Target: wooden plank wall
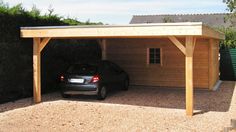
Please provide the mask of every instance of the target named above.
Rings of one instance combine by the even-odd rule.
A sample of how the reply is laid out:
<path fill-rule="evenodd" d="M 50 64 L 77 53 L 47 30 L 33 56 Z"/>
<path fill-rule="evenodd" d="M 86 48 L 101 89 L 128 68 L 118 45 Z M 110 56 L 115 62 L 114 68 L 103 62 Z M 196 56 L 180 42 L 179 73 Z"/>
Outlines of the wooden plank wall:
<path fill-rule="evenodd" d="M 107 58 L 112 61 L 118 64 L 126 71 L 127 71 L 130 76 L 130 81 L 131 85 L 138 85 L 157 86 L 180 87 L 185 87 L 185 58 L 182 52 L 167 38 L 152 39 L 107 39 Z M 209 87 L 208 78 L 209 80 L 208 71 L 208 45 L 209 41 L 206 39 L 198 39 L 196 45 L 194 53 L 194 73 L 193 77 L 194 81 L 194 87 L 205 88 Z M 147 48 L 156 48 L 154 47 L 161 48 L 162 54 L 162 65 L 147 65 Z M 180 39 L 183 43 L 184 39 Z"/>
<path fill-rule="evenodd" d="M 209 41 L 209 87 L 211 90 L 219 79 L 219 40 L 211 39 Z"/>

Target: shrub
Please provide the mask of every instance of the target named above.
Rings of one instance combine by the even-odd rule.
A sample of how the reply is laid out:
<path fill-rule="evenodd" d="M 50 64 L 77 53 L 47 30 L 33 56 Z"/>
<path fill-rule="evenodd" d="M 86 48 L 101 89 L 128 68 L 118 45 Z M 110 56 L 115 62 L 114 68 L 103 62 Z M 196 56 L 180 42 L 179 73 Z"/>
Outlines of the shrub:
<path fill-rule="evenodd" d="M 236 48 L 236 30 L 233 28 L 219 28 L 218 30 L 224 33 L 225 35 L 225 40 L 222 40 L 220 43 L 220 48 L 223 49 L 227 49 Z"/>

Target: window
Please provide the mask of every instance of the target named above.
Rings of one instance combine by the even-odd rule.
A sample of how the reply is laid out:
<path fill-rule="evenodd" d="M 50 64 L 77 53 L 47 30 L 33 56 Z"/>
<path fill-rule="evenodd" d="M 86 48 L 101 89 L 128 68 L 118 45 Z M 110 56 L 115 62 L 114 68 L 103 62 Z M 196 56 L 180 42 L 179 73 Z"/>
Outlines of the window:
<path fill-rule="evenodd" d="M 159 48 L 150 48 L 148 49 L 149 55 L 148 60 L 149 58 L 149 64 L 161 64 L 161 49 Z"/>

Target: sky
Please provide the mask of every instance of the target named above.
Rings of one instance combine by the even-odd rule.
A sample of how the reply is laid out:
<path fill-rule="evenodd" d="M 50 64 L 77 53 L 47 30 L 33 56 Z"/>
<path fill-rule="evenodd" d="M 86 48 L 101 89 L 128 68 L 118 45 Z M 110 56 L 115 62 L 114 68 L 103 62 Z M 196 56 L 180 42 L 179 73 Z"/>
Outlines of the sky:
<path fill-rule="evenodd" d="M 223 13 L 227 12 L 226 8 L 226 4 L 222 2 L 224 0 L 2 0 L 7 3 L 11 6 L 22 3 L 24 8 L 30 10 L 32 7 L 34 5 L 44 13 L 46 13 L 50 7 L 54 9 L 54 13 L 58 14 L 60 16 L 76 18 L 80 21 L 85 21 L 89 20 L 92 22 L 102 22 L 105 24 L 128 24 L 130 21 L 133 15 L 146 15 L 169 14 L 189 14 L 212 13 Z"/>

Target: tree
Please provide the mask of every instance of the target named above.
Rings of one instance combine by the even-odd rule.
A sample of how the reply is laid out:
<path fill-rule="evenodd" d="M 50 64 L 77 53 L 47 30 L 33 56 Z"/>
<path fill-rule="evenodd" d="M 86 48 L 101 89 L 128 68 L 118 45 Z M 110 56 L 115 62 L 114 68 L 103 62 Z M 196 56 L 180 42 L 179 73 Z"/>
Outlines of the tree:
<path fill-rule="evenodd" d="M 39 17 L 40 15 L 40 10 L 35 6 L 37 5 L 33 5 L 33 7 L 31 9 L 30 14 L 34 17 Z"/>
<path fill-rule="evenodd" d="M 23 14 L 25 11 L 23 7 L 22 8 L 22 4 L 18 4 L 10 8 L 9 9 L 9 13 L 12 14 Z"/>
<path fill-rule="evenodd" d="M 6 3 L 5 3 L 1 0 L 0 1 L 0 11 L 1 13 L 5 12 L 9 9 L 9 5 Z"/>
<path fill-rule="evenodd" d="M 225 35 L 225 39 L 223 40 L 221 40 L 220 44 L 220 48 L 223 49 L 227 49 L 236 48 L 236 33 L 235 29 L 229 27 L 227 28 L 218 28 L 219 31 L 224 33 Z"/>
<path fill-rule="evenodd" d="M 69 25 L 82 25 L 82 22 L 78 21 L 77 18 L 72 18 L 68 17 L 64 19 L 63 18 L 63 22 Z"/>
<path fill-rule="evenodd" d="M 175 22 L 169 17 L 164 17 L 163 20 L 164 23 L 170 23 Z"/>
<path fill-rule="evenodd" d="M 236 7 L 236 1 L 234 0 L 223 0 L 223 2 L 227 4 L 227 10 L 228 10 L 232 13 L 236 13 L 236 9 L 235 11 Z"/>
<path fill-rule="evenodd" d="M 228 14 L 224 21 L 227 22 L 225 21 L 230 21 L 231 25 L 229 26 L 234 27 L 236 26 L 236 0 L 223 0 L 224 4 L 225 2 L 227 6 L 227 10 L 231 13 L 229 14 Z"/>
<path fill-rule="evenodd" d="M 54 14 L 54 8 L 53 10 L 52 5 L 50 5 L 48 9 L 49 14 L 47 15 L 52 16 L 53 12 Z"/>

